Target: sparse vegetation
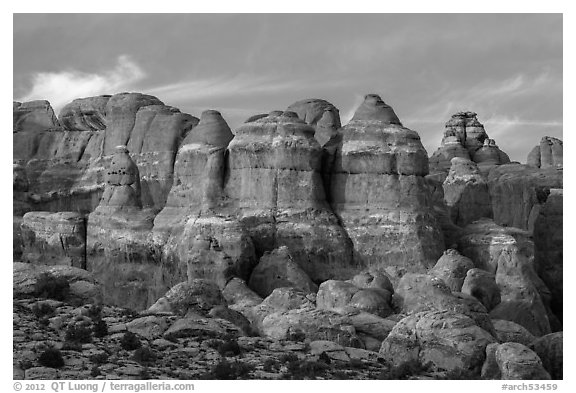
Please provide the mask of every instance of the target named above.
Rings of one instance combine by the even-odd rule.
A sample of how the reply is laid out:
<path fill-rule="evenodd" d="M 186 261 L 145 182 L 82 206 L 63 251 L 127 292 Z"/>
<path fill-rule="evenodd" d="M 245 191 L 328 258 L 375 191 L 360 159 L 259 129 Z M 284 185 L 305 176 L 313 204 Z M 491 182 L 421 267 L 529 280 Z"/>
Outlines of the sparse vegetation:
<path fill-rule="evenodd" d="M 241 354 L 241 349 L 238 343 L 235 339 L 230 339 L 232 340 L 227 340 L 223 342 L 219 345 L 217 349 L 220 355 L 223 356 L 230 357 L 237 356 Z"/>
<path fill-rule="evenodd" d="M 67 342 L 78 343 L 88 343 L 92 341 L 92 330 L 85 326 L 80 325 L 76 324 L 68 327 L 66 331 L 65 338 Z"/>
<path fill-rule="evenodd" d="M 107 362 L 109 357 L 109 356 L 107 353 L 103 352 L 102 353 L 94 354 L 89 357 L 89 360 L 94 363 L 97 364 L 103 364 Z"/>
<path fill-rule="evenodd" d="M 212 367 L 211 371 L 203 376 L 201 379 L 220 380 L 227 380 L 246 379 L 254 368 L 250 365 L 239 361 L 230 362 L 226 359 L 222 359 L 219 363 Z"/>
<path fill-rule="evenodd" d="M 142 365 L 147 365 L 157 360 L 157 357 L 155 353 L 148 347 L 142 347 L 137 349 L 134 353 L 132 357 L 132 359 Z"/>
<path fill-rule="evenodd" d="M 52 348 L 48 348 L 43 352 L 39 355 L 38 361 L 41 365 L 45 367 L 58 368 L 64 366 L 64 360 L 60 351 L 60 350 Z"/>
<path fill-rule="evenodd" d="M 102 319 L 98 319 L 100 320 L 95 321 L 93 327 L 93 333 L 95 337 L 100 338 L 104 337 L 108 335 L 108 330 L 106 322 L 105 323 Z"/>
<path fill-rule="evenodd" d="M 135 350 L 141 347 L 142 345 L 141 341 L 140 340 L 137 335 L 133 333 L 128 331 L 123 336 L 120 342 L 121 347 L 125 350 L 132 351 L 130 350 Z"/>
<path fill-rule="evenodd" d="M 413 359 L 402 363 L 396 366 L 390 366 L 382 371 L 378 377 L 378 379 L 391 380 L 398 380 L 407 379 L 412 376 L 419 375 L 427 371 L 429 369 L 425 366 L 422 366 L 418 360 Z"/>
<path fill-rule="evenodd" d="M 32 310 L 33 314 L 39 319 L 46 317 L 54 316 L 55 310 L 53 307 L 46 303 L 42 302 L 36 302 L 32 308 Z"/>
<path fill-rule="evenodd" d="M 40 275 L 35 284 L 35 294 L 40 297 L 53 299 L 61 301 L 65 300 L 69 294 L 70 288 L 68 281 L 64 278 L 60 277 L 56 277 L 49 273 L 44 273 Z"/>
<path fill-rule="evenodd" d="M 319 361 L 301 360 L 298 359 L 287 362 L 287 371 L 284 375 L 284 378 L 289 379 L 299 380 L 306 379 L 314 379 L 319 376 L 323 374 L 329 367 L 325 362 Z"/>

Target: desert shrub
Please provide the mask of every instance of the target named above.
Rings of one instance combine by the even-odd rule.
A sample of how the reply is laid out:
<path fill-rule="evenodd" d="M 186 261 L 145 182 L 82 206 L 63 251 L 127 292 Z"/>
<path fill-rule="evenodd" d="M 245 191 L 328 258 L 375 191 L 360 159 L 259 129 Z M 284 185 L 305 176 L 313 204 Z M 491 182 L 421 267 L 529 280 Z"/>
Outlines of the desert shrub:
<path fill-rule="evenodd" d="M 201 379 L 222 380 L 227 380 L 246 379 L 254 368 L 254 367 L 248 364 L 238 361 L 230 362 L 223 358 L 219 363 L 213 366 L 209 373 L 208 373 Z"/>
<path fill-rule="evenodd" d="M 64 360 L 59 349 L 49 348 L 40 354 L 38 361 L 42 366 L 54 368 L 59 368 L 64 366 Z"/>
<path fill-rule="evenodd" d="M 108 335 L 108 331 L 107 324 L 101 319 L 99 319 L 94 322 L 93 329 L 93 333 L 95 337 L 100 338 L 104 337 Z"/>
<path fill-rule="evenodd" d="M 418 360 L 412 359 L 402 363 L 397 366 L 391 366 L 383 370 L 378 377 L 378 379 L 395 380 L 407 379 L 409 377 L 421 374 L 427 371 L 427 367 L 422 366 Z"/>
<path fill-rule="evenodd" d="M 92 330 L 87 327 L 79 325 L 70 325 L 66 331 L 65 338 L 66 342 L 84 343 L 88 343 L 92 341 Z"/>
<path fill-rule="evenodd" d="M 134 353 L 132 357 L 132 359 L 139 363 L 139 364 L 144 365 L 148 364 L 156 360 L 157 358 L 156 354 L 148 347 L 142 347 L 137 349 Z"/>
<path fill-rule="evenodd" d="M 26 370 L 30 368 L 34 367 L 34 366 L 33 362 L 27 359 L 23 359 L 25 360 L 19 360 L 18 363 L 19 368 L 23 370 Z"/>
<path fill-rule="evenodd" d="M 302 379 L 314 379 L 330 368 L 327 364 L 321 361 L 297 360 L 292 361 L 288 362 L 287 367 L 287 371 L 284 375 L 284 378 L 291 379 L 301 380 Z"/>
<path fill-rule="evenodd" d="M 298 360 L 298 356 L 295 354 L 291 352 L 285 354 L 283 354 L 279 357 L 279 361 L 282 363 L 287 363 Z"/>
<path fill-rule="evenodd" d="M 70 291 L 70 287 L 68 282 L 65 278 L 61 277 L 56 277 L 49 273 L 44 273 L 40 275 L 35 284 L 35 293 L 40 297 L 48 298 L 57 300 L 61 301 L 66 299 Z"/>
<path fill-rule="evenodd" d="M 74 342 L 66 341 L 63 343 L 62 350 L 67 350 L 81 352 L 82 350 L 82 343 L 78 342 Z"/>
<path fill-rule="evenodd" d="M 220 355 L 222 356 L 231 357 L 236 356 L 241 354 L 241 349 L 238 343 L 235 339 L 231 339 L 233 340 L 227 340 L 221 343 L 220 344 L 217 349 Z"/>
<path fill-rule="evenodd" d="M 95 365 L 95 366 L 92 367 L 90 375 L 93 377 L 97 377 L 101 375 L 101 372 L 99 367 Z"/>
<path fill-rule="evenodd" d="M 269 358 L 265 360 L 263 364 L 263 370 L 267 372 L 273 372 L 277 370 L 279 368 L 280 364 L 277 359 Z"/>
<path fill-rule="evenodd" d="M 87 315 L 90 318 L 94 321 L 96 321 L 101 320 L 102 316 L 102 306 L 98 305 L 92 304 L 88 310 Z"/>
<path fill-rule="evenodd" d="M 107 353 L 103 352 L 102 353 L 94 354 L 89 356 L 89 360 L 94 363 L 97 364 L 103 364 L 107 362 L 109 357 L 109 356 Z"/>
<path fill-rule="evenodd" d="M 137 335 L 133 333 L 128 331 L 123 336 L 120 342 L 121 347 L 125 350 L 135 350 L 141 347 L 142 345 L 140 340 Z"/>
<path fill-rule="evenodd" d="M 151 379 L 151 378 L 148 367 L 144 367 L 140 372 L 138 376 L 138 379 L 142 380 L 146 380 Z"/>
<path fill-rule="evenodd" d="M 46 317 L 54 316 L 55 310 L 52 306 L 43 302 L 36 302 L 32 308 L 32 310 L 33 314 L 39 319 Z"/>

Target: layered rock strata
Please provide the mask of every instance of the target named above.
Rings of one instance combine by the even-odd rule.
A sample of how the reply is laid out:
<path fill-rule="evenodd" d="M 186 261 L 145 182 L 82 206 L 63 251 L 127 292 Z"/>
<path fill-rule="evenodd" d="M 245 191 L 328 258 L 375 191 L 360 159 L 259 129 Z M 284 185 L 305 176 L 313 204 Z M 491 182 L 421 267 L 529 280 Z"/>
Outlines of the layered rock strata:
<path fill-rule="evenodd" d="M 314 138 L 314 129 L 298 118 L 294 112 L 285 112 L 280 115 L 273 113 L 266 117 L 240 126 L 228 147 L 229 157 L 229 171 L 225 180 L 226 209 L 236 216 L 249 233 L 259 254 L 284 245 L 288 248 L 293 259 L 313 281 L 323 281 L 330 278 L 344 277 L 353 271 L 352 254 L 352 244 L 327 203 L 321 175 L 322 148 Z"/>
<path fill-rule="evenodd" d="M 436 150 L 430 158 L 430 169 L 431 173 L 442 172 L 447 172 L 451 166 L 451 159 L 456 158 L 470 159 L 483 167 L 488 167 L 505 164 L 510 162 L 508 155 L 499 149 L 494 140 L 489 138 L 483 126 L 479 121 L 475 112 L 458 112 L 451 117 L 446 124 L 444 133 L 440 147 Z"/>
<path fill-rule="evenodd" d="M 434 264 L 444 249 L 440 229 L 432 212 L 430 197 L 424 178 L 428 171 L 428 158 L 417 133 L 402 126 L 392 108 L 384 103 L 378 95 L 367 95 L 364 102 L 358 109 L 351 121 L 341 130 L 342 136 L 335 144 L 329 179 L 330 203 L 339 220 L 354 244 L 354 260 L 368 267 L 385 271 L 394 281 L 407 271 L 424 271 Z"/>

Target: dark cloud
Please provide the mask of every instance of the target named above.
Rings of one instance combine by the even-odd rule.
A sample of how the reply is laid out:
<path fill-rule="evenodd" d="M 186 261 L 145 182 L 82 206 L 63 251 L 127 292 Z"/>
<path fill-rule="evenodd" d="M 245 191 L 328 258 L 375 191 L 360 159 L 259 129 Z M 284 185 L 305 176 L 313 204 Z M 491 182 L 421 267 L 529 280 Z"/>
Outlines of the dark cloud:
<path fill-rule="evenodd" d="M 14 15 L 14 98 L 45 94 L 47 99 L 60 102 L 67 97 L 65 90 L 49 92 L 50 87 L 76 85 L 90 77 L 102 84 L 86 83 L 90 91 L 131 89 L 155 93 L 165 102 L 197 115 L 201 109 L 219 108 L 233 127 L 245 119 L 246 115 L 280 109 L 301 98 L 316 97 L 328 99 L 340 108 L 343 119 L 351 113 L 361 96 L 369 92 L 380 93 L 394 108 L 405 124 L 419 132 L 429 153 L 437 147 L 445 121 L 456 110 L 474 110 L 486 125 L 488 133 L 516 160 L 524 160 L 528 151 L 545 133 L 562 138 L 562 14 L 337 14 L 149 14 L 131 15 L 109 14 L 80 14 L 18 15 Z M 129 67 L 121 67 L 118 59 L 129 59 Z M 129 72 L 118 80 L 114 71 Z"/>

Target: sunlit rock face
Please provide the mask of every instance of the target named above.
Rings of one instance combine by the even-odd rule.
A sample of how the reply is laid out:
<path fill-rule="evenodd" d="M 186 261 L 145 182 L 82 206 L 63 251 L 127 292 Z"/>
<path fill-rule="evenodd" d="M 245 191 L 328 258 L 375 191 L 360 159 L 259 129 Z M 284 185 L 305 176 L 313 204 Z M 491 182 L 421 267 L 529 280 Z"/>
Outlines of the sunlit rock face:
<path fill-rule="evenodd" d="M 428 157 L 417 133 L 402 126 L 393 109 L 378 96 L 370 93 L 357 110 L 352 119 L 341 131 L 342 136 L 333 147 L 334 151 L 329 173 L 329 200 L 333 209 L 353 243 L 355 261 L 365 266 L 383 270 L 395 280 L 407 272 L 423 271 L 433 266 L 444 249 L 441 232 L 432 212 L 429 192 L 423 177 L 428 173 Z"/>
<path fill-rule="evenodd" d="M 315 281 L 341 277 L 350 274 L 353 268 L 352 245 L 326 201 L 326 194 L 321 175 L 322 149 L 314 136 L 314 128 L 308 125 L 293 112 L 273 112 L 268 116 L 240 126 L 235 132 L 235 136 L 228 146 L 228 172 L 225 181 L 226 207 L 235 214 L 253 239 L 257 252 L 262 253 L 283 246 L 288 248 L 294 261 Z"/>

